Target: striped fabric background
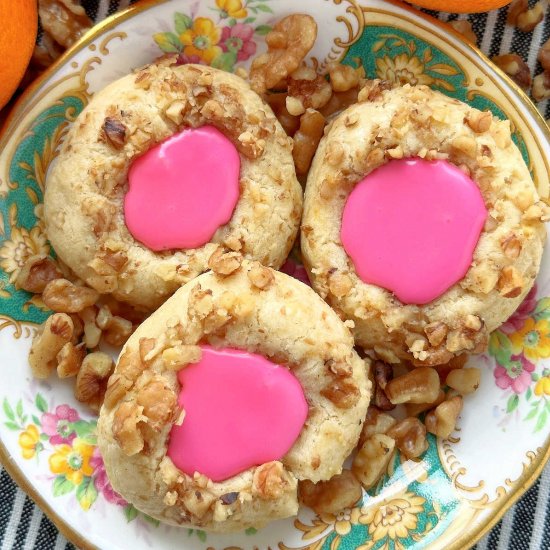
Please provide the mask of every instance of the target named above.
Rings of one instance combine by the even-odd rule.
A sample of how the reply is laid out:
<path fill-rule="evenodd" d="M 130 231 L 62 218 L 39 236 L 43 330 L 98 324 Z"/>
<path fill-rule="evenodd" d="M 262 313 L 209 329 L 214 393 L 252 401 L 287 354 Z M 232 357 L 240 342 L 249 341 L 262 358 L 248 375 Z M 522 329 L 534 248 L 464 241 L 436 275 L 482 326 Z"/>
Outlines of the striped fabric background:
<path fill-rule="evenodd" d="M 512 507 L 490 533 L 476 545 L 475 550 L 550 550 L 550 464 L 544 471 L 541 477 L 516 505 Z M 75 548 L 58 531 L 42 512 L 15 484 L 0 465 L 0 536 L 1 550 L 66 550 Z M 536 58 L 540 47 L 550 36 L 550 15 L 530 33 L 524 33 L 506 25 L 507 8 L 485 14 L 462 15 L 427 12 L 443 21 L 469 18 L 478 37 L 481 49 L 490 56 L 512 52 L 520 55 L 526 60 L 534 76 L 541 70 Z M 134 2 L 136 0 L 83 0 L 82 2 L 91 18 L 97 21 Z M 550 119 L 550 100 L 538 105 L 546 119 Z M 530 0 L 530 5 L 534 4 L 536 0 Z"/>

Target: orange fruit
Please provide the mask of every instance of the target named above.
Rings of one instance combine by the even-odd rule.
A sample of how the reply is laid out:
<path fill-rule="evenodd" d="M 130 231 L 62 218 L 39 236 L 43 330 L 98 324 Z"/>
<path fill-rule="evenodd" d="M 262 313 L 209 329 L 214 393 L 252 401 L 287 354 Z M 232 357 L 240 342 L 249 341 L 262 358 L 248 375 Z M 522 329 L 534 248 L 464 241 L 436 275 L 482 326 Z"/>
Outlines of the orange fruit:
<path fill-rule="evenodd" d="M 499 8 L 509 4 L 512 0 L 406 0 L 415 5 L 434 10 L 452 13 L 471 13 L 484 12 Z"/>
<path fill-rule="evenodd" d="M 33 52 L 36 39 L 38 22 L 37 5 L 37 0 L 0 0 L 0 109 L 7 103 L 15 91 L 25 72 Z"/>

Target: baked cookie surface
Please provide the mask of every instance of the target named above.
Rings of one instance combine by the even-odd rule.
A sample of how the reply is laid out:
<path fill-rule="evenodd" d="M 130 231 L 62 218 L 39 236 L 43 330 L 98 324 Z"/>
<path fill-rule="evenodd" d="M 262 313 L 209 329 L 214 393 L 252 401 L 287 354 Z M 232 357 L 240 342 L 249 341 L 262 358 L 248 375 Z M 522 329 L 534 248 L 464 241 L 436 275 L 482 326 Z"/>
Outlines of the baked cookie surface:
<path fill-rule="evenodd" d="M 288 276 L 252 262 L 245 262 L 226 277 L 209 272 L 185 285 L 137 329 L 123 349 L 114 373 L 110 380 L 98 424 L 98 441 L 109 478 L 116 491 L 143 512 L 168 523 L 200 527 L 211 531 L 226 532 L 263 525 L 272 520 L 297 514 L 297 480 L 323 481 L 341 472 L 344 461 L 357 443 L 370 398 L 369 365 L 356 354 L 351 332 L 326 303 L 307 286 Z M 301 385 L 308 407 L 307 417 L 298 437 L 287 453 L 279 459 L 255 466 L 223 481 L 214 482 L 200 473 L 188 475 L 177 469 L 167 454 L 169 435 L 174 425 L 185 421 L 185 414 L 177 404 L 179 388 L 177 371 L 187 363 L 197 361 L 201 354 L 198 344 L 232 348 L 258 354 L 277 364 L 287 366 Z"/>
<path fill-rule="evenodd" d="M 167 57 L 113 83 L 97 93 L 69 130 L 58 158 L 48 175 L 44 202 L 47 234 L 58 255 L 81 279 L 101 293 L 112 294 L 118 299 L 149 310 L 156 308 L 181 285 L 207 270 L 210 257 L 219 249 L 234 251 L 277 269 L 284 261 L 297 234 L 302 204 L 301 188 L 296 179 L 291 150 L 291 142 L 268 106 L 241 78 L 223 71 L 199 65 L 177 65 L 174 57 Z M 152 250 L 137 240 L 128 229 L 124 215 L 124 202 L 128 189 L 128 175 L 134 161 L 165 140 L 187 128 L 198 128 L 209 126 L 222 133 L 236 148 L 240 161 L 238 185 L 239 197 L 229 221 L 218 227 L 210 241 L 196 248 L 175 250 Z"/>
<path fill-rule="evenodd" d="M 354 320 L 356 342 L 365 349 L 373 349 L 380 358 L 393 363 L 407 360 L 419 365 L 434 365 L 446 363 L 454 356 L 466 352 L 479 352 L 485 349 L 489 334 L 512 314 L 532 286 L 539 269 L 546 233 L 544 225 L 548 214 L 547 206 L 540 201 L 534 184 L 520 152 L 511 139 L 510 124 L 423 86 L 388 89 L 383 82 L 373 81 L 360 93 L 359 103 L 349 108 L 334 120 L 318 148 L 306 185 L 301 241 L 304 261 L 314 287 L 344 318 Z M 478 187 L 487 211 L 487 217 L 474 250 L 472 262 L 464 276 L 436 299 L 422 305 L 402 303 L 393 293 L 380 286 L 363 282 L 342 243 L 341 232 L 343 213 L 350 195 L 358 183 L 374 170 L 392 161 L 409 158 L 446 161 L 466 173 Z"/>

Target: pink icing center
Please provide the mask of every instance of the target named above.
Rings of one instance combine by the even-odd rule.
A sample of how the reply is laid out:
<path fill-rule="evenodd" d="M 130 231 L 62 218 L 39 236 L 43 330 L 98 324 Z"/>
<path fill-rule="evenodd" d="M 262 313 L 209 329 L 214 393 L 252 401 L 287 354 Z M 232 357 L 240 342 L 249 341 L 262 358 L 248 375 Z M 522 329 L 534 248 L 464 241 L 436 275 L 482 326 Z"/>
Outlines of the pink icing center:
<path fill-rule="evenodd" d="M 209 242 L 218 228 L 229 221 L 239 197 L 239 181 L 240 159 L 236 148 L 223 134 L 213 127 L 205 126 L 195 129 L 186 129 L 154 147 L 133 162 L 128 175 L 129 188 L 124 201 L 124 214 L 127 227 L 134 238 L 153 250 L 197 248 Z"/>
<path fill-rule="evenodd" d="M 463 277 L 471 264 L 474 251 L 487 216 L 485 205 L 477 185 L 457 167 L 443 160 L 431 162 L 420 159 L 404 159 L 391 161 L 375 170 L 357 184 L 347 200 L 342 217 L 341 238 L 344 248 L 354 263 L 357 273 L 364 282 L 377 285 L 391 291 L 405 304 L 425 304 L 437 298 Z"/>
<path fill-rule="evenodd" d="M 181 369 L 177 376 L 182 387 L 178 400 L 179 405 L 185 410 L 184 422 L 179 426 L 175 424 L 171 431 L 167 455 L 179 469 L 190 475 L 198 472 L 215 481 L 222 481 L 240 473 L 251 467 L 282 458 L 289 450 L 299 435 L 308 414 L 308 407 L 300 383 L 286 367 L 275 364 L 260 355 L 232 349 L 215 349 L 209 346 L 202 346 L 202 357 L 200 362 Z"/>

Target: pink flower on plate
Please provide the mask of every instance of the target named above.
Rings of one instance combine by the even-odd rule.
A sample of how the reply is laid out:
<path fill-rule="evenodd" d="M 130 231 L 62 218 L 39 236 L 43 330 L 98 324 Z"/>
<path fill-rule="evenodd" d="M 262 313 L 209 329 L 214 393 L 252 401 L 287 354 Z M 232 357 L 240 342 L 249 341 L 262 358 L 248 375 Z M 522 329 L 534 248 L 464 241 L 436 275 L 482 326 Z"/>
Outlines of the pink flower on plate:
<path fill-rule="evenodd" d="M 232 52 L 237 54 L 237 61 L 245 61 L 255 54 L 256 50 L 256 44 L 253 40 L 254 30 L 252 26 L 242 23 L 238 23 L 231 27 L 223 27 L 221 38 L 219 43 L 224 52 Z"/>
<path fill-rule="evenodd" d="M 527 319 L 535 308 L 537 303 L 536 295 L 537 291 L 537 285 L 535 284 L 525 298 L 518 308 L 514 313 L 500 328 L 501 331 L 507 334 L 519 331 L 523 326 L 525 319 Z"/>
<path fill-rule="evenodd" d="M 113 489 L 107 476 L 103 460 L 99 452 L 99 449 L 96 447 L 90 460 L 90 464 L 94 470 L 94 474 L 95 486 L 98 492 L 102 493 L 106 501 L 113 504 L 121 506 L 126 506 L 127 502 Z"/>
<path fill-rule="evenodd" d="M 535 369 L 535 365 L 522 355 L 511 355 L 509 366 L 506 367 L 499 365 L 495 368 L 494 373 L 496 385 L 502 389 L 506 389 L 511 388 L 516 394 L 520 394 L 527 390 L 532 381 L 531 374 Z"/>
<path fill-rule="evenodd" d="M 53 445 L 59 445 L 66 444 L 70 445 L 75 438 L 76 434 L 70 424 L 79 420 L 80 418 L 77 411 L 67 405 L 58 405 L 55 410 L 55 413 L 44 413 L 41 418 L 41 426 L 44 433 L 49 436 L 49 442 Z"/>
<path fill-rule="evenodd" d="M 207 63 L 202 58 L 197 55 L 186 55 L 182 53 L 180 53 L 177 58 L 176 63 L 176 65 L 195 64 L 199 64 L 206 65 Z"/>
<path fill-rule="evenodd" d="M 280 269 L 280 271 L 295 278 L 311 287 L 307 272 L 304 267 L 300 264 L 289 258 L 288 258 Z"/>

